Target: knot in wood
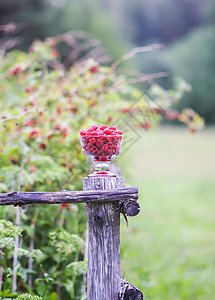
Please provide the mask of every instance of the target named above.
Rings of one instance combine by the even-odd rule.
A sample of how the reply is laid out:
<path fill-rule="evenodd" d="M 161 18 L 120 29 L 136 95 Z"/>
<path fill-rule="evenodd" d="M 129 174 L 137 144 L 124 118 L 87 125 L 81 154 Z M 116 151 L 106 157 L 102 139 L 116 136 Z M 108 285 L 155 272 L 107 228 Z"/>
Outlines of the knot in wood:
<path fill-rule="evenodd" d="M 125 280 L 123 279 L 121 283 L 121 287 L 119 292 L 118 295 L 118 299 L 121 300 L 143 300 L 143 295 L 141 291 L 137 288 Z"/>
<path fill-rule="evenodd" d="M 136 200 L 130 199 L 128 200 L 127 200 L 121 203 L 121 213 L 126 214 L 128 216 L 136 216 L 140 211 L 140 207 L 139 203 Z"/>
<path fill-rule="evenodd" d="M 104 215 L 103 211 L 99 211 L 95 213 L 94 218 L 95 225 L 102 226 L 104 222 Z"/>

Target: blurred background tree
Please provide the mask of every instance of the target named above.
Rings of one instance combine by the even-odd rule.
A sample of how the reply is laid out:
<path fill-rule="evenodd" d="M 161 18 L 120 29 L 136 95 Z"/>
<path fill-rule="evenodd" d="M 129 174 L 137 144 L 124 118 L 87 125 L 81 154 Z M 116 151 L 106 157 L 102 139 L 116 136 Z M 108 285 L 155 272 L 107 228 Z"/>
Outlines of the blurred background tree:
<path fill-rule="evenodd" d="M 94 0 L 89 2 L 82 0 L 9 0 L 0 2 L 0 16 L 2 24 L 12 22 L 20 24 L 19 28 L 16 32 L 16 37 L 14 41 L 15 47 L 26 51 L 35 39 L 41 39 L 63 33 L 69 30 L 79 29 L 87 31 L 102 41 L 103 45 L 109 49 L 112 58 L 117 58 L 134 46 L 140 46 L 156 42 L 165 44 L 166 48 L 162 54 L 148 54 L 143 61 L 140 56 L 133 62 L 134 67 L 138 67 L 140 71 L 148 73 L 163 71 L 167 71 L 170 75 L 168 79 L 162 79 L 159 83 L 166 87 L 171 87 L 174 75 L 180 75 L 192 85 L 193 89 L 183 100 L 181 105 L 190 106 L 203 116 L 208 124 L 215 123 L 215 107 L 213 78 L 215 74 L 215 58 L 214 54 L 215 40 L 214 30 L 215 16 L 215 0 L 209 0 L 158 0 L 136 0 L 132 1 L 126 0 L 104 0 L 100 1 Z"/>

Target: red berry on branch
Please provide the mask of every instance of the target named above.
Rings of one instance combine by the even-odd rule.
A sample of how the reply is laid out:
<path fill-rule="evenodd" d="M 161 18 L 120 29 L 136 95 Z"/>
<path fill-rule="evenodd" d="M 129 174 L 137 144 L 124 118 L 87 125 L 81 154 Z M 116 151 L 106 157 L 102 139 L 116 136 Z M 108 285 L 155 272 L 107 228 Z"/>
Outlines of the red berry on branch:
<path fill-rule="evenodd" d="M 30 171 L 30 172 L 34 172 L 38 169 L 34 166 L 31 166 Z"/>
<path fill-rule="evenodd" d="M 90 102 L 90 107 L 94 107 L 96 104 L 96 102 L 92 102 L 91 104 Z"/>
<path fill-rule="evenodd" d="M 54 128 L 56 130 L 60 130 L 61 128 L 62 127 L 58 124 L 56 124 Z"/>
<path fill-rule="evenodd" d="M 69 203 L 62 203 L 61 206 L 63 208 L 65 208 L 69 206 L 71 204 Z"/>
<path fill-rule="evenodd" d="M 95 66 L 92 67 L 88 70 L 92 73 L 97 73 L 98 72 L 98 68 Z"/>
<path fill-rule="evenodd" d="M 76 113 L 78 111 L 77 107 L 71 107 L 70 111 L 74 113 Z"/>
<path fill-rule="evenodd" d="M 54 136 L 53 133 L 51 133 L 48 135 L 48 139 L 50 139 Z"/>
<path fill-rule="evenodd" d="M 189 132 L 193 134 L 196 132 L 196 129 L 191 127 L 189 127 Z"/>
<path fill-rule="evenodd" d="M 39 145 L 39 149 L 46 149 L 46 144 L 44 143 L 40 143 Z"/>
<path fill-rule="evenodd" d="M 123 113 L 129 113 L 130 109 L 129 111 L 129 108 L 124 108 L 123 111 Z"/>
<path fill-rule="evenodd" d="M 146 129 L 147 130 L 151 128 L 151 124 L 148 122 L 144 122 L 146 123 L 142 123 L 141 126 L 142 127 Z"/>

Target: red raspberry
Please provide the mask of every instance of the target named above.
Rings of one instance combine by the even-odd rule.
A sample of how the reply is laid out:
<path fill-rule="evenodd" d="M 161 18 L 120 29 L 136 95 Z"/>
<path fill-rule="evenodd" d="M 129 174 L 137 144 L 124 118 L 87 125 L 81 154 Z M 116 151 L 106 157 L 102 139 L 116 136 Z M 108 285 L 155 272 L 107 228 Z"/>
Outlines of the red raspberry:
<path fill-rule="evenodd" d="M 31 89 L 30 91 L 30 88 L 26 87 L 28 88 L 25 88 L 25 92 L 28 93 L 30 93 Z"/>
<path fill-rule="evenodd" d="M 46 148 L 46 144 L 44 143 L 40 143 L 39 145 L 39 149 L 45 149 Z"/>
<path fill-rule="evenodd" d="M 112 141 L 112 137 L 110 136 L 106 136 L 106 140 L 108 141 Z"/>
<path fill-rule="evenodd" d="M 56 130 L 60 130 L 61 128 L 59 124 L 58 124 L 53 128 Z"/>
<path fill-rule="evenodd" d="M 91 138 L 90 141 L 90 143 L 96 143 L 96 138 Z"/>
<path fill-rule="evenodd" d="M 65 208 L 71 204 L 69 203 L 64 203 L 60 205 L 62 206 L 60 207 Z"/>
<path fill-rule="evenodd" d="M 196 132 L 196 129 L 191 127 L 189 127 L 189 132 L 193 134 Z"/>
<path fill-rule="evenodd" d="M 106 126 L 108 125 L 102 125 L 101 127 L 100 125 L 100 130 L 104 130 L 109 127 Z"/>
<path fill-rule="evenodd" d="M 109 127 L 110 130 L 112 130 L 116 131 L 116 127 L 114 126 Z"/>
<path fill-rule="evenodd" d="M 94 73 L 98 72 L 98 68 L 95 66 L 92 67 L 88 70 L 92 73 Z"/>
<path fill-rule="evenodd" d="M 97 131 L 93 131 L 91 132 L 92 136 L 98 137 L 96 136 L 98 136 L 98 132 Z"/>
<path fill-rule="evenodd" d="M 146 123 L 141 124 L 141 127 L 145 128 L 147 130 L 151 128 L 151 124 L 148 122 L 144 122 Z"/>
<path fill-rule="evenodd" d="M 123 111 L 123 113 L 129 113 L 130 109 L 129 111 L 129 108 L 124 108 Z"/>
<path fill-rule="evenodd" d="M 122 135 L 124 133 L 120 130 L 119 130 L 115 132 L 119 135 Z"/>
<path fill-rule="evenodd" d="M 103 154 L 103 150 L 98 150 L 97 153 L 98 155 L 102 155 Z"/>
<path fill-rule="evenodd" d="M 34 172 L 38 169 L 34 166 L 31 166 L 30 171 L 30 172 Z"/>
<path fill-rule="evenodd" d="M 90 129 L 93 129 L 90 131 L 96 131 L 98 128 L 99 127 L 95 125 L 91 125 Z"/>
<path fill-rule="evenodd" d="M 102 147 L 104 143 L 103 140 L 99 139 L 98 138 L 96 145 L 97 143 L 97 146 L 101 148 Z"/>
<path fill-rule="evenodd" d="M 74 113 L 76 113 L 78 109 L 76 108 L 78 107 L 71 107 L 70 111 Z"/>
<path fill-rule="evenodd" d="M 108 145 L 106 143 L 104 146 L 103 144 L 102 150 L 105 151 L 108 149 Z"/>
<path fill-rule="evenodd" d="M 96 153 L 98 151 L 97 147 L 93 146 L 95 147 L 92 147 L 92 152 Z"/>
<path fill-rule="evenodd" d="M 86 134 L 85 130 L 81 130 L 80 133 L 81 136 L 85 136 Z"/>
<path fill-rule="evenodd" d="M 107 135 L 111 135 L 112 133 L 113 132 L 109 129 L 107 127 L 104 131 L 105 134 Z"/>

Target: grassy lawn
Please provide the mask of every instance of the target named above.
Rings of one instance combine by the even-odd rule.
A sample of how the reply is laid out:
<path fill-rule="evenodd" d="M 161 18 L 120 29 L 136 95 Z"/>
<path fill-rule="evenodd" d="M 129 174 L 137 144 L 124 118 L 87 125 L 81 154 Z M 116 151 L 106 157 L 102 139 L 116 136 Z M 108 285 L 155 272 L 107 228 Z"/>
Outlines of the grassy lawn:
<path fill-rule="evenodd" d="M 141 213 L 137 216 L 128 220 L 131 233 L 131 240 L 129 240 L 127 228 L 122 219 L 121 240 L 122 272 L 127 280 L 137 286 L 143 291 L 146 300 L 209 299 L 214 299 L 215 291 L 215 156 L 215 130 L 210 129 L 195 135 L 188 134 L 185 129 L 175 129 L 166 128 L 148 133 L 143 133 L 143 137 L 132 146 L 119 160 L 119 164 L 124 176 L 127 185 L 138 185 L 140 190 Z"/>

